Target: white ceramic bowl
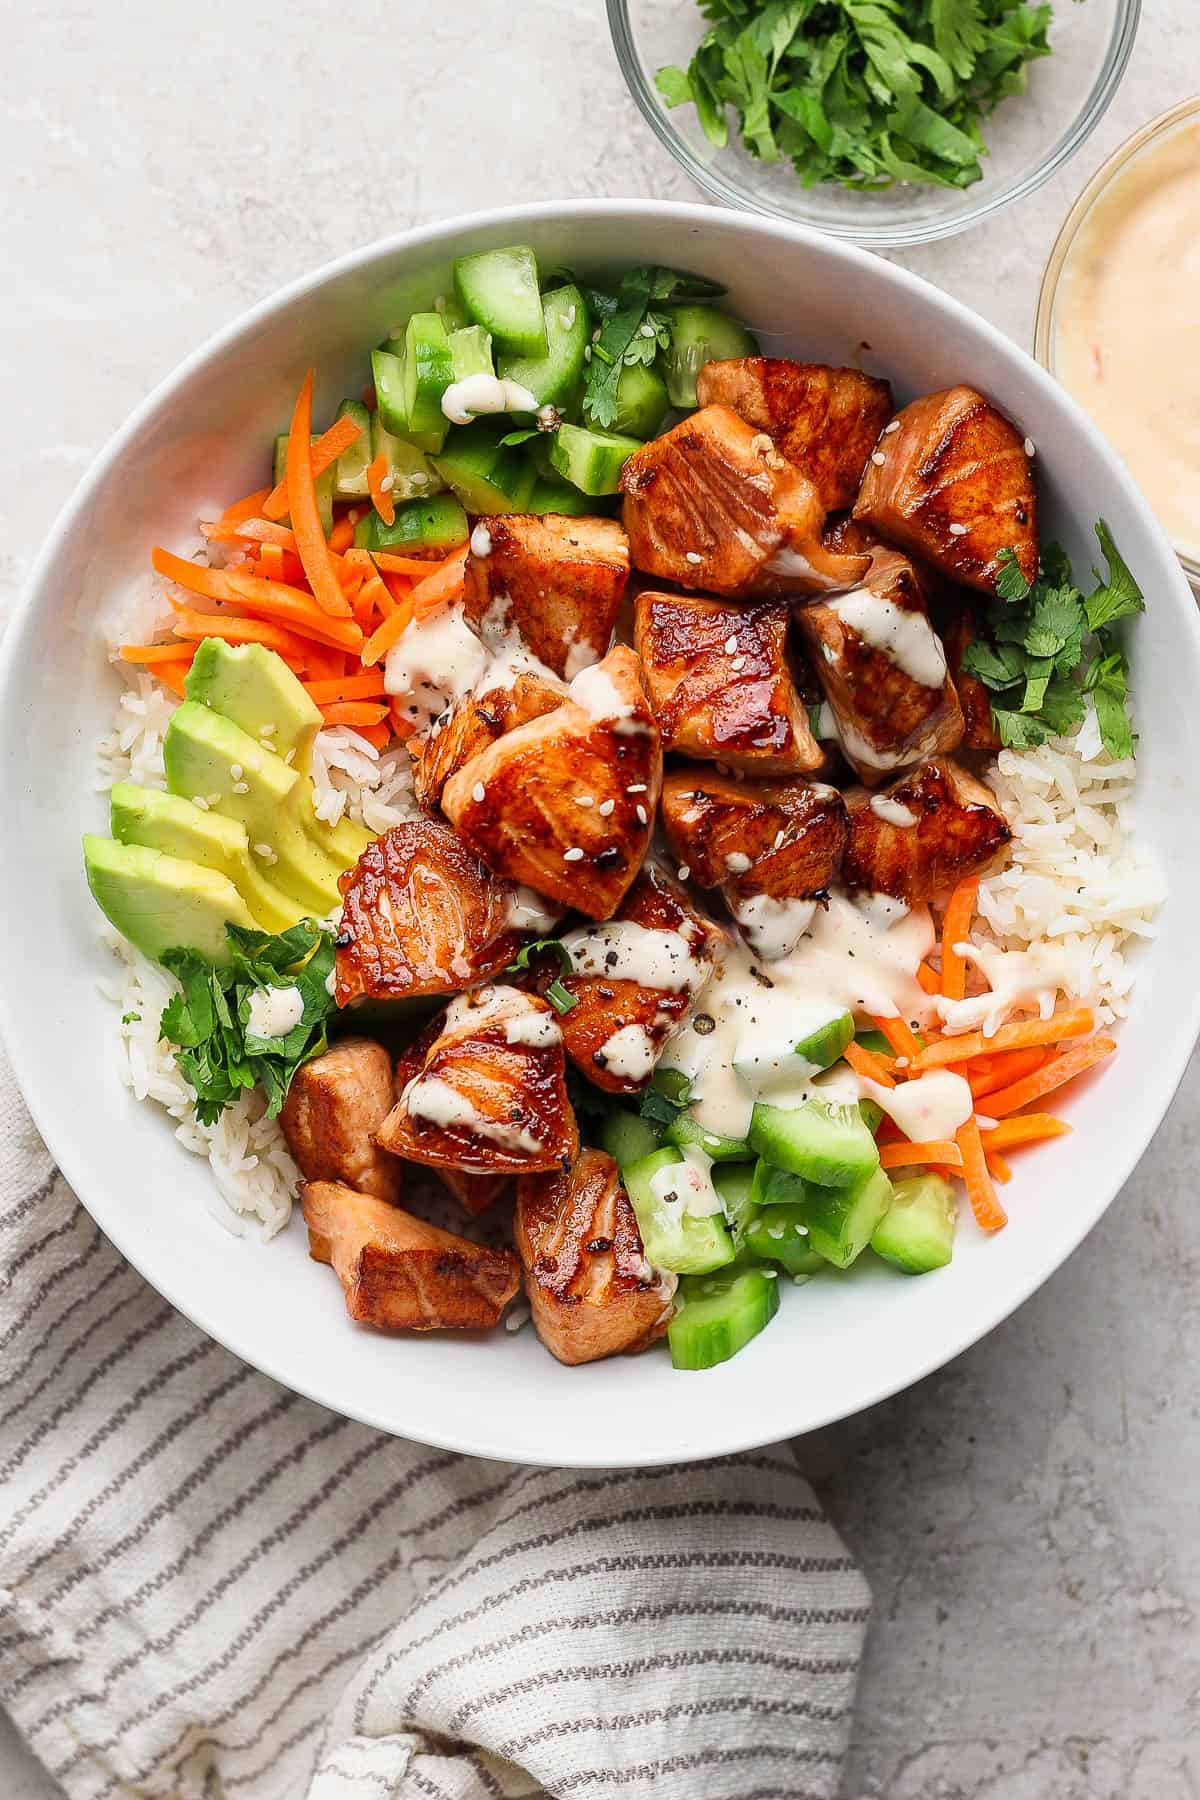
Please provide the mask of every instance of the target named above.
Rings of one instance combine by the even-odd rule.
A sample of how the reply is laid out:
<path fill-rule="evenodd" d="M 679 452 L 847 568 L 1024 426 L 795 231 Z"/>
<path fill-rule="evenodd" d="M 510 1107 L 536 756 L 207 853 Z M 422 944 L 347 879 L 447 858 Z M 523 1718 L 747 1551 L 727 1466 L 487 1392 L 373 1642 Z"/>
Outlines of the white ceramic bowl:
<path fill-rule="evenodd" d="M 1066 1258 L 1125 1182 L 1168 1105 L 1200 1027 L 1200 829 L 1190 790 L 1200 763 L 1200 621 L 1172 548 L 1123 468 L 1082 412 L 1028 356 L 945 294 L 880 259 L 788 225 L 694 206 L 602 201 L 514 209 L 419 230 L 362 251 L 301 281 L 209 342 L 156 391 L 105 450 L 55 526 L 3 647 L 0 683 L 2 1022 L 12 1060 L 42 1134 L 100 1227 L 169 1300 L 242 1358 L 330 1407 L 400 1435 L 481 1455 L 572 1466 L 640 1465 L 719 1454 L 804 1432 L 880 1400 L 944 1363 L 1008 1315 Z M 390 1339 L 350 1325 L 331 1271 L 308 1261 L 301 1221 L 269 1245 L 231 1238 L 211 1214 L 208 1166 L 181 1150 L 159 1110 L 132 1102 L 115 1073 L 112 1010 L 95 986 L 110 965 L 81 869 L 80 832 L 105 827 L 92 752 L 115 703 L 96 616 L 145 571 L 151 543 L 187 541 L 202 503 L 248 491 L 261 476 L 263 447 L 284 422 L 306 365 L 318 364 L 321 411 L 361 385 L 367 349 L 413 306 L 445 287 L 453 255 L 528 240 L 546 264 L 676 263 L 718 279 L 769 350 L 886 371 L 901 397 L 967 379 L 991 393 L 1036 441 L 1047 537 L 1059 537 L 1085 570 L 1096 557 L 1091 521 L 1105 515 L 1149 598 L 1133 634 L 1144 835 L 1167 863 L 1172 894 L 1141 965 L 1136 1001 L 1116 1064 L 1081 1087 L 1064 1106 L 1077 1131 L 1022 1160 L 1004 1196 L 1012 1224 L 986 1242 L 966 1217 L 948 1270 L 909 1280 L 876 1266 L 786 1289 L 777 1321 L 736 1359 L 703 1375 L 674 1373 L 665 1352 L 567 1370 L 553 1361 L 532 1334 Z"/>

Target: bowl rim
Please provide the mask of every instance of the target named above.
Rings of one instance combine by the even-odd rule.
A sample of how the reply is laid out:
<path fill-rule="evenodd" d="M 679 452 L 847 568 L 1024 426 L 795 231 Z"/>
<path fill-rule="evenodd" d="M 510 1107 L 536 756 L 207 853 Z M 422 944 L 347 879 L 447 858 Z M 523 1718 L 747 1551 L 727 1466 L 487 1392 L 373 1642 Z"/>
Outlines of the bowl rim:
<path fill-rule="evenodd" d="M 642 115 L 664 147 L 699 186 L 726 205 L 808 229 L 817 230 L 840 241 L 880 249 L 902 249 L 943 240 L 978 225 L 1016 201 L 1035 192 L 1080 150 L 1105 114 L 1125 74 L 1140 24 L 1142 0 L 1117 0 L 1118 10 L 1102 66 L 1079 112 L 1039 164 L 1007 187 L 954 216 L 940 217 L 908 225 L 878 223 L 859 226 L 793 216 L 768 203 L 697 157 L 670 121 L 668 112 L 643 74 L 630 13 L 630 0 L 606 0 L 606 11 L 614 50 L 627 86 Z"/>
<path fill-rule="evenodd" d="M 773 238 L 785 249 L 809 249 L 853 267 L 877 269 L 883 258 L 790 221 L 749 214 L 717 213 L 702 203 L 651 200 L 571 199 L 529 203 L 459 215 L 371 242 L 294 279 L 218 329 L 152 389 L 101 449 L 56 518 L 10 616 L 0 647 L 0 706 L 22 679 L 20 640 L 52 576 L 59 549 L 135 436 L 196 372 L 302 297 L 337 277 L 401 255 L 445 247 L 470 229 L 496 230 L 544 221 L 642 218 Z M 890 1398 L 952 1361 L 1022 1306 L 1080 1245 L 1124 1186 L 1157 1130 L 1185 1072 L 1200 1029 L 1200 987 L 1182 1000 L 1176 1019 L 1177 1059 L 1153 1071 L 1162 1087 L 1142 1135 L 1127 1142 L 1097 1194 L 1045 1266 L 1038 1262 L 913 1366 L 894 1374 L 882 1371 L 869 1396 L 847 1404 L 835 1400 L 803 1425 L 765 1436 L 749 1411 L 727 1413 L 720 1441 L 697 1448 L 667 1444 L 659 1451 L 606 1459 L 605 1467 L 648 1467 L 735 1453 L 824 1427 Z M 412 1428 L 326 1390 L 318 1379 L 298 1380 L 285 1355 L 246 1351 L 235 1333 L 209 1324 L 199 1301 L 182 1297 L 177 1283 L 143 1266 L 142 1246 L 121 1208 L 88 1202 L 89 1168 L 86 1144 L 52 1107 L 53 1083 L 34 1091 L 23 1077 L 22 1063 L 29 1022 L 19 1015 L 6 978 L 0 972 L 0 1029 L 19 1087 L 52 1158 L 79 1200 L 122 1256 L 178 1311 L 227 1350 L 274 1381 L 333 1411 L 391 1435 L 410 1436 Z M 1014 340 L 938 286 L 889 261 L 886 278 L 898 295 L 918 297 L 956 318 L 1007 358 L 1015 358 L 1093 444 L 1114 478 L 1163 547 L 1165 569 L 1172 565 L 1170 542 L 1126 469 L 1079 404 Z M 440 1449 L 508 1461 L 514 1452 L 492 1421 L 484 1418 L 466 1432 L 420 1422 L 418 1440 Z M 554 1453 L 520 1455 L 530 1466 L 595 1467 L 584 1449 L 555 1447 Z M 1179 610 L 1179 624 L 1193 638 L 1193 654 L 1200 664 L 1200 615 L 1175 564 L 1186 607 Z M 16 928 L 22 919 L 16 883 L 0 883 L 0 924 Z M 8 811 L 0 815 L 0 863 L 7 864 Z"/>
<path fill-rule="evenodd" d="M 1034 334 L 1034 357 L 1056 382 L 1054 316 L 1059 289 L 1077 237 L 1097 204 L 1124 172 L 1142 153 L 1186 123 L 1200 120 L 1200 94 L 1183 100 L 1150 119 L 1119 144 L 1080 191 L 1058 231 L 1041 279 L 1036 308 Z M 1175 553 L 1193 587 L 1200 593 L 1200 559 L 1174 544 Z"/>

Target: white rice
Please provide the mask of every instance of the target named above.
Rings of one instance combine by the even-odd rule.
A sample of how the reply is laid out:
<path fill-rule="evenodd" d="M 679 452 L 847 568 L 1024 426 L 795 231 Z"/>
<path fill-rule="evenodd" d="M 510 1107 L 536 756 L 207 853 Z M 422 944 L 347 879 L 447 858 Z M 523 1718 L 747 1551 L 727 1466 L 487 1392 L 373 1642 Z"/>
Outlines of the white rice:
<path fill-rule="evenodd" d="M 1160 869 L 1133 843 L 1135 759 L 1115 761 L 1102 748 L 1091 702 L 1077 734 L 1028 751 L 1001 750 L 989 779 L 1014 834 L 1010 862 L 980 884 L 978 908 L 982 924 L 971 933 L 973 942 L 1022 953 L 1037 944 L 1055 944 L 1065 952 L 1057 961 L 1070 977 L 1059 987 L 1065 998 L 1092 1006 L 1099 1025 L 1126 1016 L 1136 973 L 1137 942 L 1154 935 L 1153 917 L 1166 895 Z"/>

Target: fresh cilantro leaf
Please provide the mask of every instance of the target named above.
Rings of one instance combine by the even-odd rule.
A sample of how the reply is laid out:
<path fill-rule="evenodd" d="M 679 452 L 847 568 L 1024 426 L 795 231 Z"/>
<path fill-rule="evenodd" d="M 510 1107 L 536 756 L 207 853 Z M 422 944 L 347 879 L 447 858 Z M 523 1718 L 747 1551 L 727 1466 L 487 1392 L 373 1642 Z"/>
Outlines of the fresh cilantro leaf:
<path fill-rule="evenodd" d="M 655 76 L 655 85 L 670 109 L 693 100 L 692 84 L 688 73 L 676 65 L 666 65 L 658 69 Z"/>
<path fill-rule="evenodd" d="M 501 447 L 513 447 L 524 443 L 541 435 L 540 427 L 535 427 L 519 429 L 508 433 L 499 440 Z"/>
<path fill-rule="evenodd" d="M 1143 611 L 1145 607 L 1144 596 L 1128 566 L 1118 552 L 1107 524 L 1101 519 L 1094 528 L 1108 569 L 1108 581 L 1094 592 L 1086 602 L 1087 623 L 1090 630 L 1097 631 L 1122 617 Z M 1093 569 L 1097 582 L 1101 582 L 1100 571 Z"/>
<path fill-rule="evenodd" d="M 998 550 L 996 560 L 1001 566 L 996 585 L 997 593 L 1002 600 L 1013 602 L 1024 601 L 1032 588 L 1020 569 L 1015 550 L 1009 547 Z"/>
<path fill-rule="evenodd" d="M 978 53 L 987 46 L 989 34 L 983 20 L 980 0 L 930 0 L 929 14 L 934 44 L 959 79 L 965 81 L 972 75 Z"/>
<path fill-rule="evenodd" d="M 672 1124 L 686 1106 L 676 1105 L 664 1094 L 654 1087 L 648 1087 L 641 1093 L 639 1105 L 640 1116 L 653 1122 L 666 1125 Z"/>
<path fill-rule="evenodd" d="M 127 1024 L 141 1022 L 141 1014 L 135 1011 L 129 1011 L 122 1015 L 121 1024 Z"/>
<path fill-rule="evenodd" d="M 685 271 L 651 265 L 637 265 L 622 272 L 614 306 L 594 309 L 602 320 L 593 339 L 585 384 L 584 409 L 588 423 L 604 429 L 612 426 L 616 418 L 618 386 L 622 367 L 627 363 L 651 362 L 670 342 L 670 321 L 658 308 L 664 302 L 689 298 L 710 298 L 722 292 L 719 285 Z"/>
<path fill-rule="evenodd" d="M 981 637 L 975 639 L 967 648 L 963 656 L 963 666 L 967 673 L 974 675 L 992 689 L 1001 690 L 1012 686 L 1020 680 L 1024 666 L 1024 658 L 1019 646 L 1002 643 L 991 643 Z"/>

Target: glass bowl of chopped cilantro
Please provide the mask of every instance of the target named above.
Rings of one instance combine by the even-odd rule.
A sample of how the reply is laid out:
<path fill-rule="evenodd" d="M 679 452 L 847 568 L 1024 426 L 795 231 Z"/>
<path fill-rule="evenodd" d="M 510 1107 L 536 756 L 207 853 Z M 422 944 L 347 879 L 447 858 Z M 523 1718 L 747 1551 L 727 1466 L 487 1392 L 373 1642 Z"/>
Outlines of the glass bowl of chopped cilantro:
<path fill-rule="evenodd" d="M 1123 75 L 1136 33 L 1142 0 L 715 0 L 606 0 L 614 45 L 634 98 L 657 135 L 697 183 L 728 204 L 781 217 L 874 247 L 900 247 L 952 236 L 1035 189 L 1074 154 L 1103 115 Z"/>

